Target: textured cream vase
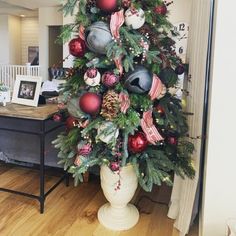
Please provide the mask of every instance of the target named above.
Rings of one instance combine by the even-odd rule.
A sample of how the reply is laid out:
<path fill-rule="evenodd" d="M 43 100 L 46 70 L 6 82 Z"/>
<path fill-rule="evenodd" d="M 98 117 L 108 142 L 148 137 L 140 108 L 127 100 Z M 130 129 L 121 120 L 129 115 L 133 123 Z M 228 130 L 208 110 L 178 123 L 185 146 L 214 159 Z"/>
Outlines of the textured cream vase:
<path fill-rule="evenodd" d="M 127 166 L 122 168 L 119 176 L 117 173 L 113 173 L 106 165 L 102 166 L 100 171 L 101 185 L 104 194 L 109 203 L 107 203 L 100 208 L 98 212 L 98 219 L 101 224 L 107 228 L 111 229 L 116 231 L 127 230 L 133 227 L 138 221 L 139 217 L 139 213 L 136 207 L 132 204 L 128 204 L 131 200 L 136 190 L 138 185 L 138 179 L 131 164 Z M 117 186 L 119 179 L 120 181 L 120 189 L 116 190 L 115 189 Z"/>

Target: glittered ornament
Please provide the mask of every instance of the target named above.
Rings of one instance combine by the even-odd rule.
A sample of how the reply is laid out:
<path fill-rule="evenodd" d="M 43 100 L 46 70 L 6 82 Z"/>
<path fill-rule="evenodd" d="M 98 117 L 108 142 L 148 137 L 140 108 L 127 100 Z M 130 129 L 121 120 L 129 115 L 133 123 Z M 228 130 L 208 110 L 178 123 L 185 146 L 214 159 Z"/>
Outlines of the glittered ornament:
<path fill-rule="evenodd" d="M 126 10 L 125 15 L 125 24 L 133 29 L 138 29 L 142 27 L 144 25 L 145 21 L 145 15 L 144 11 L 140 8 L 141 9 L 130 8 Z"/>
<path fill-rule="evenodd" d="M 185 69 L 183 65 L 178 65 L 175 69 L 175 73 L 178 75 L 180 75 L 184 73 Z"/>
<path fill-rule="evenodd" d="M 106 22 L 99 21 L 94 23 L 85 30 L 85 34 L 86 42 L 87 47 L 92 51 L 99 54 L 106 54 L 106 48 L 108 44 L 112 41 L 112 37 L 108 24 L 104 23 Z"/>
<path fill-rule="evenodd" d="M 99 72 L 96 68 L 89 68 L 84 75 L 84 80 L 86 84 L 93 87 L 99 85 L 100 83 L 101 78 L 101 74 Z"/>
<path fill-rule="evenodd" d="M 74 38 L 76 39 L 72 39 L 69 43 L 69 50 L 70 54 L 76 57 L 83 57 L 85 53 L 86 49 L 86 46 L 85 41 L 80 38 Z"/>
<path fill-rule="evenodd" d="M 120 166 L 118 162 L 111 162 L 110 165 L 109 165 L 111 170 L 114 171 L 114 172 L 119 170 L 120 168 Z"/>
<path fill-rule="evenodd" d="M 105 72 L 102 77 L 102 84 L 109 88 L 111 88 L 115 86 L 119 81 L 119 77 L 112 72 Z"/>
<path fill-rule="evenodd" d="M 117 6 L 117 0 L 97 0 L 96 3 L 97 3 L 97 7 L 103 11 L 107 12 L 111 12 L 115 10 Z"/>
<path fill-rule="evenodd" d="M 87 156 L 91 153 L 92 149 L 92 145 L 89 143 L 79 143 L 77 146 L 77 151 L 78 155 Z"/>
<path fill-rule="evenodd" d="M 178 144 L 178 140 L 177 137 L 167 137 L 167 143 L 171 144 L 172 145 L 177 145 Z"/>
<path fill-rule="evenodd" d="M 153 81 L 152 75 L 145 67 L 141 66 L 136 66 L 136 67 L 125 75 L 125 81 L 124 86 L 131 92 L 141 94 L 145 93 L 149 91 L 152 85 L 152 79 Z"/>
<path fill-rule="evenodd" d="M 154 11 L 156 14 L 163 15 L 163 16 L 166 15 L 167 11 L 167 9 L 166 5 L 158 5 L 160 6 L 156 6 L 154 9 Z"/>
<path fill-rule="evenodd" d="M 77 127 L 78 123 L 78 120 L 75 118 L 71 116 L 69 116 L 66 120 L 66 126 L 67 130 L 73 129 L 73 128 Z"/>
<path fill-rule="evenodd" d="M 130 152 L 135 153 L 140 153 L 144 151 L 147 147 L 148 145 L 148 141 L 144 133 L 142 132 L 137 132 L 133 135 L 130 135 L 128 139 L 128 148 Z"/>
<path fill-rule="evenodd" d="M 85 93 L 80 97 L 79 102 L 80 109 L 84 112 L 91 115 L 97 115 L 95 114 L 99 113 L 101 106 L 101 97 L 95 93 L 90 92 L 86 92 L 88 93 Z"/>
<path fill-rule="evenodd" d="M 62 115 L 57 113 L 58 114 L 54 114 L 53 116 L 53 120 L 56 122 L 61 122 L 62 120 Z"/>

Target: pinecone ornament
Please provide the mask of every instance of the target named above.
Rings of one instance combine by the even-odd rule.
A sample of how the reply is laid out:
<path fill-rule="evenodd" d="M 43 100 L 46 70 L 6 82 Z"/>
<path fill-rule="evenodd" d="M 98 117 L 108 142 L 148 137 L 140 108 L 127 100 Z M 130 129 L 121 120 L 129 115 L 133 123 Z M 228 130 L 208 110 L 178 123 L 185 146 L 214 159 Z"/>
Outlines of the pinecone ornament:
<path fill-rule="evenodd" d="M 119 107 L 120 109 L 119 102 L 119 96 L 115 91 L 111 90 L 109 90 L 104 96 L 102 105 L 101 114 L 104 118 L 108 120 L 112 120 L 116 117 L 119 112 Z"/>

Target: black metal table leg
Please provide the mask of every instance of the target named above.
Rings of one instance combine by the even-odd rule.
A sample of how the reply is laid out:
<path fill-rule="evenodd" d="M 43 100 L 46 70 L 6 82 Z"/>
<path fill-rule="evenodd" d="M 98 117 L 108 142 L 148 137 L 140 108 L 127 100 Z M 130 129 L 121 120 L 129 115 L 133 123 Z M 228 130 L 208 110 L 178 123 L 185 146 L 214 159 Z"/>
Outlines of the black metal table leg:
<path fill-rule="evenodd" d="M 46 135 L 50 133 L 63 126 L 64 126 L 64 124 L 60 124 L 50 129 L 46 128 L 47 121 L 51 119 L 50 117 L 44 120 L 37 120 L 37 125 L 39 124 L 41 129 L 37 130 L 24 130 L 20 128 L 14 128 L 2 127 L 0 124 L 0 130 L 11 132 L 21 133 L 36 136 L 39 138 L 39 145 L 40 143 L 39 150 L 40 157 L 39 174 L 39 181 L 40 193 L 36 195 L 30 194 L 23 192 L 0 187 L 0 191 L 16 194 L 23 196 L 24 196 L 38 200 L 40 204 L 40 213 L 43 214 L 44 212 L 45 201 L 47 196 L 61 183 L 65 181 L 66 186 L 69 186 L 69 174 L 67 171 L 46 193 L 45 190 L 46 190 L 45 185 L 45 139 Z M 11 117 L 11 116 L 6 118 L 7 120 L 11 119 L 23 121 L 21 120 L 28 120 L 32 121 L 32 119 L 25 118 Z M 0 118 L 2 118 L 1 114 Z"/>
<path fill-rule="evenodd" d="M 44 134 L 45 126 L 44 121 L 41 121 L 40 124 L 40 158 L 40 195 L 39 199 L 40 203 L 40 213 L 43 214 L 44 212 L 45 192 L 45 171 L 44 167 L 45 157 L 44 149 L 45 145 L 45 132 Z"/>

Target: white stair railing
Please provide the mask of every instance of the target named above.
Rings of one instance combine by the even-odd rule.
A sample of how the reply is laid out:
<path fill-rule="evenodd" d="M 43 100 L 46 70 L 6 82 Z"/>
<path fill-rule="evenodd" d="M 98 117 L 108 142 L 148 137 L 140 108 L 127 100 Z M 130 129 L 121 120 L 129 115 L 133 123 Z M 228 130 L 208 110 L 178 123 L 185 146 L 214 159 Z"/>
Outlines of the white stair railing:
<path fill-rule="evenodd" d="M 31 66 L 30 63 L 26 63 L 26 65 L 1 65 L 0 63 L 0 83 L 2 83 L 7 86 L 10 87 L 10 90 L 13 91 L 14 84 L 16 77 L 16 75 L 24 75 L 39 76 L 41 75 L 40 70 L 40 66 Z"/>

